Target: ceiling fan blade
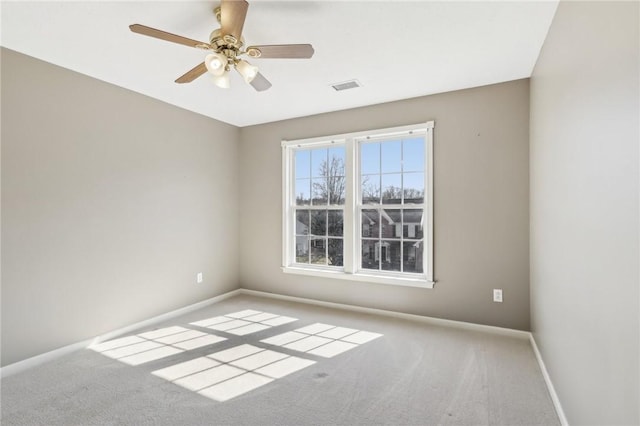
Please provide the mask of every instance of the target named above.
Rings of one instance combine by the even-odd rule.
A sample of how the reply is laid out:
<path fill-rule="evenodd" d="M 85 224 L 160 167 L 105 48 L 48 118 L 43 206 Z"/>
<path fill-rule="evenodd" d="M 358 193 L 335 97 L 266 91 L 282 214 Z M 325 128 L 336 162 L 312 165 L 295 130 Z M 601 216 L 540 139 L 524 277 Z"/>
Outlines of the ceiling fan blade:
<path fill-rule="evenodd" d="M 248 53 L 252 49 L 257 49 L 262 53 L 257 57 L 262 58 L 311 58 L 314 53 L 314 47 L 310 44 L 289 44 L 285 45 L 263 45 L 251 46 L 246 49 Z"/>
<path fill-rule="evenodd" d="M 206 43 L 199 41 L 180 36 L 163 31 L 139 24 L 135 24 L 128 26 L 132 32 L 152 37 L 171 42 L 185 45 L 191 47 L 196 47 L 200 45 L 208 46 L 208 43 Z"/>
<path fill-rule="evenodd" d="M 205 63 L 203 62 L 192 69 L 174 81 L 177 83 L 187 83 L 191 82 L 205 73 L 207 70 Z"/>
<path fill-rule="evenodd" d="M 253 88 L 257 91 L 264 91 L 270 88 L 272 85 L 262 74 L 258 72 L 254 79 L 250 83 Z"/>
<path fill-rule="evenodd" d="M 249 4 L 246 0 L 221 0 L 221 29 L 223 34 L 232 36 L 239 40 L 241 39 L 242 32 Z"/>

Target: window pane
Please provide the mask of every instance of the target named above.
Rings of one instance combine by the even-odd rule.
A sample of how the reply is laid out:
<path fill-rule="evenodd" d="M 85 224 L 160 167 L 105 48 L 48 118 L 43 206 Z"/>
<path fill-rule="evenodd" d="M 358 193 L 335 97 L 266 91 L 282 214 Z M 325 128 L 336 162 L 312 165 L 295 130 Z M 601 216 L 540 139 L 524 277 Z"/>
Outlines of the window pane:
<path fill-rule="evenodd" d="M 343 266 L 343 239 L 336 239 L 328 238 L 328 264 L 331 266 Z"/>
<path fill-rule="evenodd" d="M 403 242 L 403 272 L 423 273 L 423 249 L 424 245 L 422 241 L 417 242 Z"/>
<path fill-rule="evenodd" d="M 309 225 L 310 221 L 309 210 L 297 210 L 296 215 L 296 235 L 308 235 L 310 229 Z"/>
<path fill-rule="evenodd" d="M 310 191 L 311 179 L 296 179 L 295 186 L 296 205 L 310 205 Z"/>
<path fill-rule="evenodd" d="M 328 181 L 329 191 L 329 203 L 332 205 L 344 205 L 345 201 L 345 196 L 346 180 L 344 176 L 336 176 L 334 177 L 330 177 Z"/>
<path fill-rule="evenodd" d="M 343 211 L 329 210 L 328 213 L 328 236 L 343 236 Z"/>
<path fill-rule="evenodd" d="M 368 237 L 375 238 L 379 237 L 380 220 L 379 219 L 379 210 L 362 210 L 362 231 L 361 236 L 366 238 Z"/>
<path fill-rule="evenodd" d="M 401 172 L 401 141 L 391 141 L 389 142 L 385 142 L 381 144 L 381 159 L 382 173 L 388 173 Z"/>
<path fill-rule="evenodd" d="M 402 188 L 401 174 L 392 174 L 388 175 L 382 175 L 382 204 L 400 204 L 402 200 L 401 198 L 402 192 L 401 188 Z"/>
<path fill-rule="evenodd" d="M 312 181 L 312 188 L 313 194 L 312 205 L 327 205 L 328 201 L 328 187 L 326 178 L 314 178 Z"/>
<path fill-rule="evenodd" d="M 401 210 L 393 209 L 385 209 L 381 211 L 381 238 L 400 238 L 402 234 Z"/>
<path fill-rule="evenodd" d="M 403 172 L 420 172 L 424 171 L 424 159 L 425 155 L 424 146 L 424 138 L 420 137 L 421 138 L 409 139 L 403 140 Z"/>
<path fill-rule="evenodd" d="M 423 239 L 423 209 L 408 209 L 403 211 L 403 237 L 410 239 Z"/>
<path fill-rule="evenodd" d="M 311 234 L 318 236 L 326 236 L 326 232 L 327 212 L 326 210 L 319 210 L 321 211 L 311 210 Z"/>
<path fill-rule="evenodd" d="M 318 264 L 325 265 L 327 264 L 326 257 L 326 238 L 322 238 L 312 237 L 310 241 L 311 249 L 310 248 L 311 256 L 311 264 Z"/>
<path fill-rule="evenodd" d="M 338 148 L 332 148 L 328 150 L 329 156 L 326 178 L 327 192 L 330 204 L 344 204 L 345 190 L 346 186 L 345 157 L 345 147 L 340 147 Z"/>
<path fill-rule="evenodd" d="M 333 205 L 343 205 L 345 201 L 346 180 L 345 176 L 332 175 L 327 178 L 328 193 L 329 199 L 329 203 Z"/>
<path fill-rule="evenodd" d="M 424 173 L 403 173 L 404 198 L 404 202 L 407 204 L 415 203 L 420 204 L 424 202 Z"/>
<path fill-rule="evenodd" d="M 361 154 L 360 163 L 361 167 L 360 174 L 375 174 L 380 173 L 380 143 L 361 143 Z"/>
<path fill-rule="evenodd" d="M 338 167 L 335 168 L 336 172 L 335 175 L 345 175 L 345 158 L 346 148 L 344 146 L 331 148 L 328 151 L 329 162 L 334 164 Z"/>
<path fill-rule="evenodd" d="M 366 175 L 361 177 L 362 204 L 380 204 L 380 175 Z"/>
<path fill-rule="evenodd" d="M 295 177 L 299 179 L 300 178 L 310 178 L 310 150 L 297 150 L 295 154 Z"/>
<path fill-rule="evenodd" d="M 312 177 L 323 177 L 327 175 L 327 157 L 328 149 L 315 149 L 311 151 L 311 156 L 312 160 L 311 164 L 312 170 Z"/>
<path fill-rule="evenodd" d="M 381 264 L 382 270 L 396 271 L 400 271 L 401 255 L 401 245 L 400 241 L 384 241 L 384 240 L 380 243 L 380 252 Z"/>
<path fill-rule="evenodd" d="M 303 237 L 298 236 L 296 239 L 296 263 L 309 263 L 309 244 L 308 237 L 302 236 Z"/>
<path fill-rule="evenodd" d="M 379 243 L 375 240 L 362 240 L 362 269 L 373 269 L 378 270 L 379 268 L 378 253 L 377 255 L 376 248 Z"/>

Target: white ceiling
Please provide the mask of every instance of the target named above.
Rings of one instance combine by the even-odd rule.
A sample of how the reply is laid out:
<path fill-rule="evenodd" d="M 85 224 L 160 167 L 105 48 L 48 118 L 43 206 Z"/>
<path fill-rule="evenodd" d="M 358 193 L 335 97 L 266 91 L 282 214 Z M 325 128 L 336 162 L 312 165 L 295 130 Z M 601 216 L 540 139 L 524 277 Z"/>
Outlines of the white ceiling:
<path fill-rule="evenodd" d="M 2 46 L 237 126 L 244 126 L 519 79 L 530 76 L 557 6 L 557 1 L 474 2 L 336 1 L 274 1 L 249 0 L 250 4 L 243 34 L 247 44 L 312 43 L 316 51 L 313 59 L 250 59 L 274 85 L 266 92 L 257 92 L 236 74 L 232 74 L 231 89 L 219 89 L 206 74 L 190 84 L 177 85 L 173 80 L 204 60 L 204 51 L 155 39 L 129 32 L 128 25 L 138 23 L 206 42 L 210 32 L 219 26 L 212 11 L 217 2 L 94 2 L 2 2 Z M 329 84 L 357 78 L 363 87 L 336 93 Z"/>

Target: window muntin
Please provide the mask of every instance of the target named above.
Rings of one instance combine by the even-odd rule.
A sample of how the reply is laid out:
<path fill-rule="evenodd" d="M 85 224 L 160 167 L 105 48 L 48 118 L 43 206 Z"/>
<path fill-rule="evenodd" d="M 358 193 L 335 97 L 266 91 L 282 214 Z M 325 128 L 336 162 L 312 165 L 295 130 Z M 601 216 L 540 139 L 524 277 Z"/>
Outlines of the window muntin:
<path fill-rule="evenodd" d="M 433 122 L 420 125 L 320 138 L 283 142 L 283 270 L 287 272 L 431 288 L 433 284 L 432 179 L 432 136 Z"/>

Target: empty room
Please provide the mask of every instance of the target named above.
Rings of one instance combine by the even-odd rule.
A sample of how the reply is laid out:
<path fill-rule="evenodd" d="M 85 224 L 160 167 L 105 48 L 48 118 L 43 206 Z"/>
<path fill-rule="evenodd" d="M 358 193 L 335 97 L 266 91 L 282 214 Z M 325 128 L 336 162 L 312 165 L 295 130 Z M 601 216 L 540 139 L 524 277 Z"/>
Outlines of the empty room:
<path fill-rule="evenodd" d="M 2 425 L 640 425 L 640 1 L 308 1 L 216 0 L 176 2 L 2 1 L 1 12 L 1 302 L 0 401 Z"/>

